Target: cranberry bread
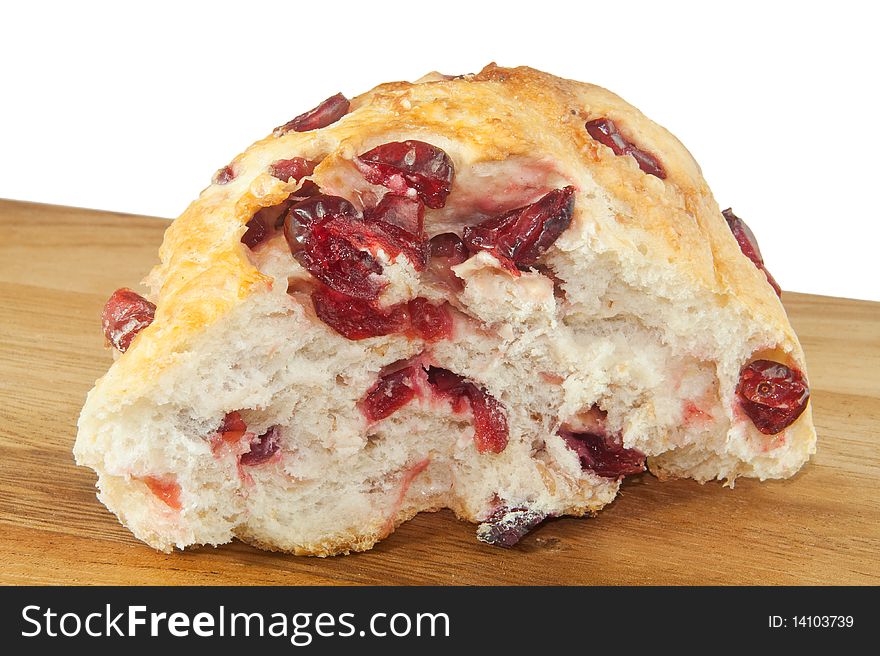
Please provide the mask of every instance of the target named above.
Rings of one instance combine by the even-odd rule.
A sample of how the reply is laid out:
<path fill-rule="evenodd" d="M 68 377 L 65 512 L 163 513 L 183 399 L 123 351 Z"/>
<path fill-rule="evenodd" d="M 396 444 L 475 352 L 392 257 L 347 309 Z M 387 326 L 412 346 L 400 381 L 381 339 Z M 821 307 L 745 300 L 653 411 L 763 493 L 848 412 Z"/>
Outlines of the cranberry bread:
<path fill-rule="evenodd" d="M 158 265 L 146 280 L 156 305 L 129 290 L 116 291 L 104 310 L 104 332 L 121 355 L 89 395 L 79 421 L 75 459 L 98 472 L 99 497 L 138 538 L 161 550 L 241 539 L 262 548 L 325 556 L 367 549 L 417 513 L 447 507 L 478 526 L 478 538 L 507 547 L 546 517 L 592 514 L 613 499 L 624 476 L 649 469 L 657 476 L 734 481 L 735 477 L 780 478 L 793 475 L 816 449 L 803 353 L 748 227 L 730 211 L 721 212 L 691 155 L 672 135 L 607 90 L 527 69 L 489 66 L 478 74 L 382 85 L 350 102 L 340 94 L 277 129 L 233 160 L 167 230 Z"/>

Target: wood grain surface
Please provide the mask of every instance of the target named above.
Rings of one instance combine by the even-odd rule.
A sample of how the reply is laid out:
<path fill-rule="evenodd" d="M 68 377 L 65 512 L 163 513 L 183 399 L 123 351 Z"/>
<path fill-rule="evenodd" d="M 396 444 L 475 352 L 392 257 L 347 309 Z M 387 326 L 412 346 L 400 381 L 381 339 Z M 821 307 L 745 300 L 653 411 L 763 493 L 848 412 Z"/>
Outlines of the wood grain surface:
<path fill-rule="evenodd" d="M 155 218 L 0 200 L 0 517 L 0 584 L 22 584 L 874 584 L 880 579 L 880 304 L 791 293 L 783 299 L 807 354 L 820 447 L 815 457 L 794 479 L 761 483 L 740 478 L 734 490 L 687 481 L 661 483 L 648 474 L 625 482 L 619 498 L 594 519 L 556 519 L 536 530 L 511 551 L 477 543 L 472 525 L 457 521 L 449 511 L 420 515 L 368 553 L 321 559 L 262 552 L 240 543 L 163 555 L 136 540 L 95 498 L 93 472 L 75 466 L 71 454 L 77 417 L 87 391 L 109 365 L 112 357 L 103 347 L 99 316 L 105 298 L 119 286 L 136 286 L 154 262 L 166 222 Z"/>

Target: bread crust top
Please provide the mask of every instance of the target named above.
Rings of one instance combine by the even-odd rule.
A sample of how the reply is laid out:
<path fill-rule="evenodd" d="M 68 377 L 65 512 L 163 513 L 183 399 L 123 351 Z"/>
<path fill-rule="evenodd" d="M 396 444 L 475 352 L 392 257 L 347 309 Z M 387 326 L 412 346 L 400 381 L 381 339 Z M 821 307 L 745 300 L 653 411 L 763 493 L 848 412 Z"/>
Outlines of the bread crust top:
<path fill-rule="evenodd" d="M 420 138 L 444 149 L 460 172 L 476 165 L 519 158 L 545 163 L 580 189 L 587 180 L 609 198 L 613 210 L 600 218 L 589 212 L 585 199 L 577 197 L 572 229 L 588 229 L 609 248 L 625 255 L 625 260 L 677 271 L 684 283 L 707 292 L 719 307 L 736 304 L 754 321 L 771 328 L 782 337 L 777 345 L 803 370 L 803 354 L 780 301 L 762 273 L 740 250 L 692 155 L 673 135 L 611 92 L 594 85 L 566 80 L 527 67 L 503 68 L 491 63 L 478 74 L 451 78 L 433 73 L 417 82 L 385 83 L 353 99 L 349 113 L 323 129 L 266 136 L 235 158 L 230 165 L 236 175 L 228 184 L 212 184 L 168 227 L 159 253 L 161 262 L 146 279 L 157 305 L 154 323 L 142 331 L 95 388 L 113 406 L 148 392 L 160 373 L 186 352 L 194 340 L 251 294 L 268 288 L 273 280 L 256 270 L 240 240 L 246 224 L 258 209 L 282 203 L 298 185 L 277 180 L 267 172 L 272 161 L 296 157 L 322 160 L 312 177 L 321 187 L 339 184 L 340 171 L 356 171 L 349 161 L 372 147 L 391 141 Z M 589 136 L 584 123 L 600 117 L 611 119 L 626 138 L 659 158 L 667 174 L 665 180 L 644 173 L 632 157 L 618 155 Z M 455 181 L 450 201 L 456 197 Z"/>

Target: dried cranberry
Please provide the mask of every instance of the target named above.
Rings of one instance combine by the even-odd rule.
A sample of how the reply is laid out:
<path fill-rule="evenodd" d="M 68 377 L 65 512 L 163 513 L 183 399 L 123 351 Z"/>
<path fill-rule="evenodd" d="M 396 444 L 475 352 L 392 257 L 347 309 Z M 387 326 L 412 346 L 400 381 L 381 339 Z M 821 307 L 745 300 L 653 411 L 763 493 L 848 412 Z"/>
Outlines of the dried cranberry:
<path fill-rule="evenodd" d="M 273 227 L 274 230 L 279 230 L 282 228 L 284 221 L 291 206 L 305 199 L 299 198 L 292 194 L 288 198 L 276 205 L 260 209 L 257 213 L 258 216 L 262 216 L 265 224 Z"/>
<path fill-rule="evenodd" d="M 440 148 L 421 141 L 409 140 L 401 142 L 392 142 L 381 145 L 359 156 L 355 162 L 367 181 L 388 188 L 392 193 L 402 195 L 412 188 L 428 208 L 442 208 L 450 191 L 454 173 L 454 166 L 447 154 Z"/>
<path fill-rule="evenodd" d="M 452 272 L 450 268 L 465 261 L 469 256 L 467 249 L 460 237 L 453 233 L 442 233 L 432 238 L 429 243 L 429 249 L 430 255 L 427 268 L 429 272 L 429 278 L 434 280 L 444 285 L 454 292 L 460 291 L 463 287 L 463 281 Z"/>
<path fill-rule="evenodd" d="M 465 396 L 467 388 L 469 384 L 463 377 L 449 370 L 437 367 L 430 366 L 427 374 L 428 382 L 436 393 L 449 397 L 454 397 Z"/>
<path fill-rule="evenodd" d="M 468 389 L 468 397 L 470 401 L 474 419 L 476 449 L 481 453 L 501 453 L 507 445 L 509 438 L 509 431 L 506 416 L 502 405 L 497 399 L 480 388 L 472 384 Z"/>
<path fill-rule="evenodd" d="M 407 404 L 416 396 L 415 377 L 417 375 L 416 366 L 409 366 L 381 377 L 371 388 L 359 405 L 366 418 L 370 422 L 376 422 L 389 416 Z"/>
<path fill-rule="evenodd" d="M 570 226 L 574 205 L 574 187 L 569 186 L 552 191 L 534 203 L 491 218 L 477 225 L 465 227 L 463 240 L 471 252 L 488 250 L 512 270 L 529 268 L 535 265 L 538 259 L 558 238 Z"/>
<path fill-rule="evenodd" d="M 153 322 L 155 315 L 156 306 L 132 290 L 126 288 L 122 288 L 115 291 L 110 297 L 103 308 L 102 317 L 102 326 L 105 337 L 119 352 L 124 352 L 129 348 L 132 341 L 137 334 Z"/>
<path fill-rule="evenodd" d="M 280 432 L 279 427 L 273 426 L 263 434 L 254 438 L 251 442 L 251 446 L 249 451 L 241 455 L 240 460 L 240 464 L 248 466 L 255 466 L 263 463 L 271 459 L 280 448 Z"/>
<path fill-rule="evenodd" d="M 418 337 L 428 342 L 434 342 L 451 338 L 453 326 L 452 316 L 446 303 L 434 304 L 424 297 L 418 297 L 408 301 L 409 312 L 413 333 Z"/>
<path fill-rule="evenodd" d="M 445 260 L 444 264 L 449 267 L 454 266 L 463 262 L 468 258 L 468 250 L 461 238 L 456 233 L 441 233 L 430 239 L 429 246 L 431 260 L 436 259 Z"/>
<path fill-rule="evenodd" d="M 317 195 L 291 206 L 284 221 L 284 234 L 292 253 L 299 263 L 316 278 L 332 289 L 350 297 L 361 299 L 375 299 L 386 284 L 375 276 L 382 273 L 382 267 L 370 254 L 355 247 L 346 237 L 357 232 L 354 223 L 359 220 L 358 211 L 346 200 L 336 196 Z"/>
<path fill-rule="evenodd" d="M 337 196 L 320 194 L 311 196 L 292 205 L 285 220 L 285 231 L 292 230 L 291 235 L 295 241 L 302 236 L 303 230 L 323 221 L 338 217 L 346 217 L 350 219 L 356 219 L 360 217 L 356 208 L 347 199 Z"/>
<path fill-rule="evenodd" d="M 756 237 L 747 224 L 733 213 L 731 208 L 727 208 L 722 213 L 730 229 L 737 241 L 743 254 L 747 256 L 755 265 L 759 270 L 763 271 L 769 283 L 776 293 L 781 297 L 781 289 L 771 274 L 766 268 L 758 244 Z"/>
<path fill-rule="evenodd" d="M 477 528 L 477 540 L 496 546 L 510 548 L 516 544 L 530 531 L 546 519 L 548 514 L 539 511 L 528 509 L 502 509 L 496 512 Z"/>
<path fill-rule="evenodd" d="M 391 224 L 404 230 L 413 235 L 422 235 L 424 223 L 424 206 L 421 201 L 388 193 L 382 199 L 376 207 L 365 213 L 365 221 L 381 221 L 387 224 Z"/>
<path fill-rule="evenodd" d="M 375 251 L 381 248 L 392 260 L 402 253 L 409 259 L 417 271 L 423 270 L 427 262 L 428 254 L 428 249 L 426 241 L 394 225 L 380 221 L 365 222 L 352 220 L 346 217 L 333 219 L 322 225 L 328 232 L 347 241 L 356 247 Z"/>
<path fill-rule="evenodd" d="M 810 396 L 810 390 L 801 372 L 792 369 L 780 363 L 767 360 L 755 360 L 742 369 L 736 392 L 742 408 L 760 432 L 768 435 L 777 434 L 793 423 L 804 411 Z"/>
<path fill-rule="evenodd" d="M 494 397 L 473 383 L 467 381 L 457 374 L 437 367 L 430 367 L 428 371 L 428 382 L 436 393 L 450 400 L 455 411 L 462 411 L 464 398 L 469 401 L 474 420 L 475 433 L 474 438 L 476 447 L 479 453 L 501 453 L 506 447 L 509 440 L 509 431 L 506 417 L 502 404 Z"/>
<path fill-rule="evenodd" d="M 256 216 L 246 223 L 246 230 L 241 238 L 241 242 L 252 249 L 267 238 L 271 231 L 260 216 Z"/>
<path fill-rule="evenodd" d="M 322 225 L 316 225 L 311 230 L 303 248 L 292 250 L 296 260 L 316 278 L 332 289 L 349 297 L 368 300 L 375 299 L 387 283 L 376 277 L 383 272 L 381 265 L 367 252 L 357 249 L 348 241 L 331 233 Z"/>
<path fill-rule="evenodd" d="M 273 134 L 278 137 L 290 131 L 303 132 L 323 128 L 337 121 L 349 111 L 350 101 L 339 93 L 322 102 L 317 107 L 294 118 L 282 126 L 275 128 Z"/>
<path fill-rule="evenodd" d="M 405 303 L 382 310 L 361 299 L 353 298 L 325 288 L 314 292 L 311 296 L 317 317 L 337 332 L 348 339 L 357 340 L 396 333 L 405 331 L 409 324 L 409 318 Z"/>
<path fill-rule="evenodd" d="M 313 180 L 305 180 L 302 184 L 293 194 L 294 197 L 302 199 L 321 194 L 321 189 Z"/>
<path fill-rule="evenodd" d="M 283 159 L 273 162 L 269 167 L 269 171 L 272 176 L 286 182 L 292 178 L 295 182 L 313 173 L 316 166 L 317 162 L 307 160 L 301 157 L 296 157 L 289 159 Z"/>
<path fill-rule="evenodd" d="M 364 220 L 351 203 L 340 197 L 319 194 L 306 199 L 292 206 L 285 221 L 285 234 L 293 254 L 307 270 L 335 290 L 353 297 L 369 299 L 375 298 L 382 286 L 381 282 L 368 278 L 370 273 L 382 273 L 382 267 L 367 250 L 374 251 L 381 248 L 391 259 L 402 253 L 409 259 L 417 270 L 424 270 L 428 255 L 427 244 L 423 238 L 396 225 L 377 218 L 375 210 Z"/>
<path fill-rule="evenodd" d="M 235 173 L 231 165 L 228 165 L 218 170 L 217 170 L 212 178 L 212 184 L 224 185 L 235 179 Z"/>
<path fill-rule="evenodd" d="M 607 118 L 599 118 L 586 123 L 586 129 L 593 139 L 612 149 L 615 155 L 632 155 L 642 171 L 662 179 L 666 179 L 666 173 L 662 165 L 656 157 L 633 144 L 620 134 L 614 122 Z"/>
<path fill-rule="evenodd" d="M 259 209 L 246 225 L 247 230 L 240 240 L 251 249 L 273 236 L 282 225 L 289 209 L 298 200 L 290 196 L 280 203 Z"/>
<path fill-rule="evenodd" d="M 577 433 L 562 429 L 559 434 L 565 442 L 568 447 L 578 455 L 581 466 L 584 470 L 590 470 L 603 477 L 618 479 L 625 476 L 645 471 L 645 455 L 634 449 L 627 449 L 611 438 L 597 434 L 581 432 Z"/>
<path fill-rule="evenodd" d="M 172 509 L 179 510 L 183 507 L 180 498 L 181 489 L 179 485 L 173 478 L 150 476 L 146 476 L 141 479 L 155 496 Z"/>
<path fill-rule="evenodd" d="M 229 432 L 238 432 L 243 433 L 247 431 L 247 425 L 242 419 L 239 411 L 232 411 L 225 415 L 220 427 L 217 432 L 221 433 L 221 434 Z"/>
<path fill-rule="evenodd" d="M 226 445 L 238 445 L 247 433 L 247 425 L 242 419 L 238 411 L 233 411 L 226 414 L 218 429 L 207 437 L 211 444 L 212 451 L 216 453 Z"/>

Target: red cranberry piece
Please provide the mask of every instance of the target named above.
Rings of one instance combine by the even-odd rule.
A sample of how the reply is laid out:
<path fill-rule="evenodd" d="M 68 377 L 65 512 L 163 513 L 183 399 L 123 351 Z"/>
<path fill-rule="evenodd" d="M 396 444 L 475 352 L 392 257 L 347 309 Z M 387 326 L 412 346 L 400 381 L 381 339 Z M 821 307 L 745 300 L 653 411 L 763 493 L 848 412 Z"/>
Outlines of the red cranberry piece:
<path fill-rule="evenodd" d="M 307 198 L 292 205 L 285 220 L 285 231 L 290 223 L 290 230 L 294 231 L 291 236 L 296 240 L 303 235 L 303 228 L 309 228 L 318 223 L 338 217 L 346 217 L 352 220 L 360 218 L 357 210 L 349 201 L 342 197 L 320 194 Z"/>
<path fill-rule="evenodd" d="M 217 432 L 221 434 L 232 432 L 236 432 L 243 433 L 247 431 L 247 425 L 242 419 L 239 411 L 233 411 L 225 415 L 220 427 Z"/>
<path fill-rule="evenodd" d="M 273 236 L 282 225 L 285 217 L 290 207 L 296 200 L 289 196 L 288 199 L 276 205 L 262 208 L 255 213 L 253 217 L 246 225 L 246 230 L 241 239 L 242 243 L 252 249 Z"/>
<path fill-rule="evenodd" d="M 461 413 L 467 411 L 470 407 L 469 395 L 472 384 L 459 375 L 451 371 L 441 368 L 430 366 L 427 372 L 428 383 L 435 394 L 449 401 L 454 412 Z"/>
<path fill-rule="evenodd" d="M 456 233 L 443 233 L 435 236 L 430 240 L 429 245 L 430 257 L 447 261 L 450 267 L 464 262 L 469 256 L 467 248 L 461 238 Z"/>
<path fill-rule="evenodd" d="M 642 171 L 648 174 L 653 175 L 661 179 L 665 179 L 667 175 L 663 167 L 658 160 L 653 155 L 634 146 L 627 153 L 634 158 Z"/>
<path fill-rule="evenodd" d="M 283 159 L 273 162 L 269 167 L 269 173 L 274 177 L 286 182 L 292 178 L 295 182 L 313 173 L 316 166 L 317 162 L 307 160 L 301 157 L 296 157 L 289 159 Z"/>
<path fill-rule="evenodd" d="M 215 433 L 208 436 L 212 449 L 215 453 L 225 444 L 234 445 L 240 442 L 240 441 L 247 432 L 247 425 L 242 419 L 238 411 L 234 411 L 226 414 L 220 426 Z"/>
<path fill-rule="evenodd" d="M 266 433 L 254 438 L 251 442 L 251 447 L 249 451 L 241 455 L 240 460 L 240 464 L 248 466 L 255 466 L 264 463 L 271 459 L 280 448 L 280 429 L 276 426 L 272 426 Z"/>
<path fill-rule="evenodd" d="M 645 455 L 634 449 L 627 449 L 611 438 L 591 433 L 576 433 L 562 429 L 558 432 L 568 447 L 578 455 L 581 466 L 584 470 L 590 470 L 603 477 L 618 479 L 628 475 L 645 471 Z"/>
<path fill-rule="evenodd" d="M 447 369 L 432 366 L 428 368 L 427 378 L 434 391 L 442 395 L 453 397 L 465 395 L 468 384 L 464 378 Z"/>
<path fill-rule="evenodd" d="M 357 249 L 348 241 L 331 233 L 322 225 L 317 225 L 312 228 L 303 248 L 297 250 L 291 249 L 296 260 L 316 278 L 332 289 L 348 297 L 367 300 L 375 299 L 387 283 L 375 277 L 382 273 L 382 267 L 369 253 Z"/>
<path fill-rule="evenodd" d="M 382 274 L 382 266 L 368 253 L 358 249 L 346 239 L 347 233 L 355 234 L 354 222 L 359 220 L 357 210 L 346 200 L 336 196 L 317 195 L 292 205 L 284 221 L 284 234 L 292 253 L 299 263 L 316 278 L 332 289 L 349 297 L 375 300 L 385 283 L 371 274 Z M 348 226 L 347 232 L 339 226 Z"/>
<path fill-rule="evenodd" d="M 777 362 L 766 360 L 755 360 L 742 369 L 736 392 L 743 410 L 761 433 L 771 435 L 779 433 L 793 423 L 804 411 L 810 396 L 810 392 L 802 373 Z"/>
<path fill-rule="evenodd" d="M 322 102 L 317 107 L 294 118 L 290 121 L 274 130 L 274 136 L 280 136 L 290 131 L 303 132 L 323 128 L 337 121 L 349 112 L 350 101 L 339 93 Z"/>
<path fill-rule="evenodd" d="M 299 188 L 294 192 L 293 196 L 299 198 L 306 198 L 321 194 L 320 188 L 316 183 L 311 180 L 305 180 Z"/>
<path fill-rule="evenodd" d="M 105 337 L 118 351 L 124 352 L 129 348 L 132 341 L 137 334 L 153 322 L 155 315 L 156 306 L 132 290 L 126 288 L 122 288 L 115 291 L 110 297 L 103 308 L 102 317 L 102 326 Z"/>
<path fill-rule="evenodd" d="M 453 326 L 452 316 L 446 303 L 433 305 L 428 299 L 420 297 L 411 300 L 408 305 L 412 328 L 416 336 L 428 342 L 434 342 L 451 338 Z"/>
<path fill-rule="evenodd" d="M 474 438 L 476 447 L 479 453 L 500 453 L 505 449 L 509 439 L 509 431 L 506 417 L 502 404 L 495 398 L 473 383 L 467 381 L 457 374 L 441 368 L 430 367 L 428 371 L 428 380 L 435 392 L 451 400 L 454 411 L 458 412 L 463 410 L 463 402 L 465 398 L 469 401 L 474 420 L 475 433 Z"/>
<path fill-rule="evenodd" d="M 472 383 L 468 390 L 468 397 L 470 401 L 474 419 L 475 431 L 475 443 L 479 453 L 501 453 L 506 448 L 509 438 L 509 431 L 506 416 L 500 402 L 494 397 Z"/>
<path fill-rule="evenodd" d="M 430 258 L 428 264 L 428 269 L 432 277 L 454 291 L 460 291 L 463 287 L 463 282 L 451 271 L 451 267 L 463 263 L 469 256 L 467 248 L 459 236 L 454 233 L 442 233 L 432 238 L 429 243 Z"/>
<path fill-rule="evenodd" d="M 171 508 L 175 510 L 179 510 L 183 507 L 180 498 L 181 489 L 178 483 L 172 478 L 150 476 L 146 476 L 141 479 L 155 496 Z"/>
<path fill-rule="evenodd" d="M 241 242 L 252 249 L 265 240 L 270 234 L 270 230 L 260 216 L 256 216 L 246 223 L 246 230 L 241 238 Z"/>
<path fill-rule="evenodd" d="M 317 317 L 338 333 L 351 340 L 356 340 L 402 332 L 408 328 L 409 320 L 406 303 L 382 310 L 378 309 L 371 304 L 361 299 L 353 298 L 326 288 L 315 291 L 311 296 Z"/>
<path fill-rule="evenodd" d="M 729 228 L 734 235 L 739 245 L 741 250 L 758 268 L 762 268 L 764 263 L 755 235 L 745 222 L 734 214 L 731 208 L 726 208 L 722 213 L 727 223 Z"/>
<path fill-rule="evenodd" d="M 463 240 L 471 252 L 488 250 L 512 270 L 529 268 L 535 265 L 538 259 L 570 225 L 574 206 L 574 187 L 570 186 L 552 191 L 534 203 L 491 218 L 477 225 L 465 227 Z"/>
<path fill-rule="evenodd" d="M 303 200 L 292 195 L 277 205 L 261 208 L 256 215 L 262 217 L 263 221 L 267 226 L 271 226 L 274 230 L 278 230 L 282 228 L 284 221 L 291 206 Z"/>
<path fill-rule="evenodd" d="M 365 213 L 365 221 L 381 221 L 387 224 L 391 224 L 408 232 L 413 235 L 419 235 L 423 234 L 424 216 L 424 206 L 421 201 L 388 193 L 382 199 L 376 207 L 370 211 Z"/>
<path fill-rule="evenodd" d="M 612 149 L 615 155 L 630 155 L 634 157 L 642 171 L 662 179 L 666 179 L 666 173 L 662 165 L 655 156 L 639 148 L 620 134 L 614 122 L 606 118 L 599 118 L 586 123 L 586 129 L 593 139 Z"/>
<path fill-rule="evenodd" d="M 416 396 L 415 386 L 416 366 L 410 366 L 388 374 L 380 378 L 367 393 L 359 405 L 366 418 L 370 422 L 376 422 L 389 416 L 407 404 Z"/>
<path fill-rule="evenodd" d="M 235 173 L 231 165 L 228 165 L 215 172 L 214 176 L 212 178 L 212 184 L 224 185 L 235 179 Z"/>
<path fill-rule="evenodd" d="M 402 253 L 408 258 L 418 272 L 423 270 L 427 263 L 428 253 L 427 242 L 413 234 L 394 225 L 380 221 L 365 222 L 353 221 L 346 218 L 332 220 L 325 224 L 326 229 L 334 235 L 342 238 L 357 247 L 374 251 L 380 248 L 392 259 Z"/>
<path fill-rule="evenodd" d="M 388 188 L 392 193 L 402 195 L 410 189 L 414 190 L 427 207 L 436 209 L 443 207 L 450 191 L 454 173 L 453 163 L 443 150 L 425 142 L 413 140 L 400 142 L 392 142 L 381 145 L 359 156 L 355 162 L 368 182 Z"/>
<path fill-rule="evenodd" d="M 512 547 L 516 544 L 530 531 L 546 519 L 548 514 L 530 509 L 501 509 L 495 513 L 477 528 L 477 539 L 485 543 L 506 548 Z"/>
<path fill-rule="evenodd" d="M 769 283 L 779 297 L 781 295 L 781 289 L 771 274 L 765 267 L 762 255 L 759 248 L 757 240 L 754 234 L 745 222 L 734 214 L 731 208 L 727 208 L 722 213 L 727 222 L 730 229 L 737 241 L 741 250 L 755 265 L 759 270 L 763 271 Z"/>

